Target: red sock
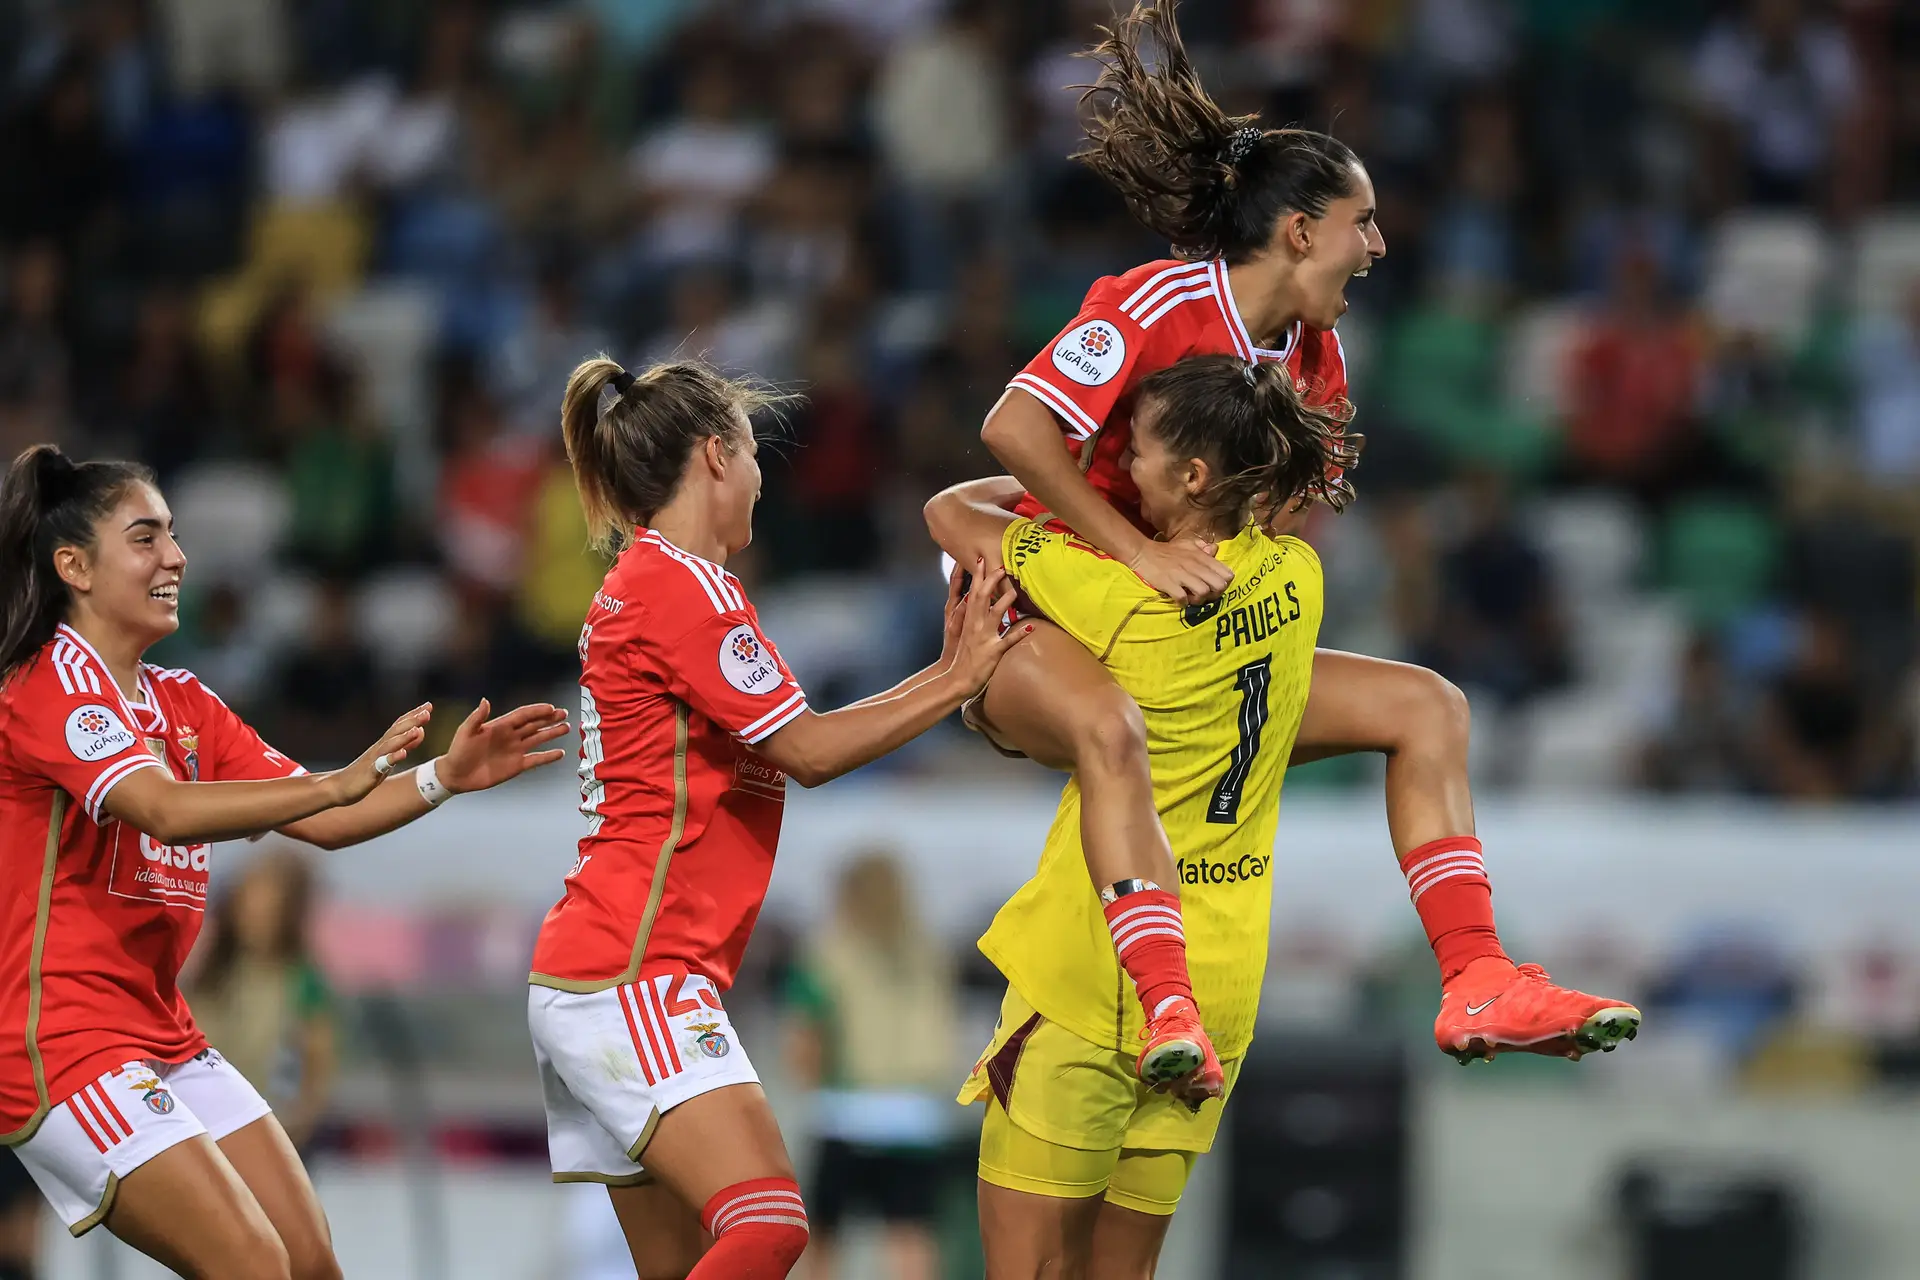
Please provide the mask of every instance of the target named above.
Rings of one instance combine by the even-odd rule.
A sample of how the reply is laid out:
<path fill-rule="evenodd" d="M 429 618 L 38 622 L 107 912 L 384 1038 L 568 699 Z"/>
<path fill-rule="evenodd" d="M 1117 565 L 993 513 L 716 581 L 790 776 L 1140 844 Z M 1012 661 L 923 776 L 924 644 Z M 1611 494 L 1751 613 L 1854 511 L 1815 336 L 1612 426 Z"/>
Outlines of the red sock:
<path fill-rule="evenodd" d="M 702 1212 L 702 1225 L 716 1241 L 688 1274 L 688 1280 L 784 1280 L 806 1249 L 809 1234 L 806 1212 L 796 1182 L 786 1178 L 763 1178 L 734 1183 L 712 1196 Z"/>
<path fill-rule="evenodd" d="M 1103 908 L 1121 966 L 1133 980 L 1142 1008 L 1150 1019 L 1170 996 L 1194 1000 L 1188 968 L 1183 924 L 1178 896 L 1171 892 L 1157 888 L 1125 894 Z"/>
<path fill-rule="evenodd" d="M 1443 982 L 1449 981 L 1473 961 L 1485 957 L 1507 958 L 1496 932 L 1490 887 L 1479 839 L 1465 835 L 1442 838 L 1415 848 L 1400 859 L 1401 868 L 1409 884 L 1410 894 L 1440 967 Z"/>

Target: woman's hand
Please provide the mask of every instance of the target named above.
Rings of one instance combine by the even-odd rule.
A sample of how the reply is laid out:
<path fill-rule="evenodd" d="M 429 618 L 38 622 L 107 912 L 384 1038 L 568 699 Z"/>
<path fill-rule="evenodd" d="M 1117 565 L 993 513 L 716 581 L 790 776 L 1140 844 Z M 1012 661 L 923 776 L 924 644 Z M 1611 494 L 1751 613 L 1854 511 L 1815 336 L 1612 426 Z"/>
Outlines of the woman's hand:
<path fill-rule="evenodd" d="M 431 717 L 432 703 L 424 703 L 396 720 L 384 736 L 352 763 L 330 775 L 336 794 L 333 803 L 337 806 L 354 804 L 373 791 L 425 737 L 425 727 Z"/>
<path fill-rule="evenodd" d="M 965 571 L 956 563 L 949 576 L 948 592 L 944 610 L 944 624 L 943 645 L 937 665 L 941 671 L 949 668 L 958 654 L 966 617 Z"/>
<path fill-rule="evenodd" d="M 490 703 L 484 698 L 457 729 L 446 752 L 435 767 L 439 781 L 456 793 L 488 789 L 530 770 L 561 760 L 567 754 L 565 748 L 538 749 L 568 733 L 567 712 L 550 704 L 528 704 L 489 720 Z"/>
<path fill-rule="evenodd" d="M 955 651 L 946 673 L 971 695 L 984 688 L 1003 655 L 1033 631 L 1032 624 L 1017 622 L 1002 631 L 1002 622 L 1017 596 L 1003 569 L 986 570 L 985 560 L 977 560 L 970 588 L 960 605 L 957 638 L 950 605 L 949 636 Z M 950 585 L 950 602 L 957 589 L 957 581 Z"/>
<path fill-rule="evenodd" d="M 1214 599 L 1224 592 L 1233 579 L 1232 570 L 1216 558 L 1215 543 L 1184 541 L 1171 542 L 1147 541 L 1129 563 L 1129 567 L 1146 583 L 1177 604 L 1188 605 Z"/>

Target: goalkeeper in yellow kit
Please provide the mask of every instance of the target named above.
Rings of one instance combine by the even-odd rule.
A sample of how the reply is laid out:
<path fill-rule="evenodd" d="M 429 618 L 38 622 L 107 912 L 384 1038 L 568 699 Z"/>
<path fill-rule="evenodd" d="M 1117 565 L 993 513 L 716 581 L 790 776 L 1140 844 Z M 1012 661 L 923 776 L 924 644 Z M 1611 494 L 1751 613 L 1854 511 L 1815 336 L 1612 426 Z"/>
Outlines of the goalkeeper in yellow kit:
<path fill-rule="evenodd" d="M 1319 498 L 1340 506 L 1352 491 L 1340 477 L 1356 446 L 1331 413 L 1303 406 L 1283 365 L 1210 355 L 1186 359 L 1145 379 L 1137 392 L 1129 467 L 1143 514 L 1162 538 L 1205 541 L 1233 570 L 1233 585 L 1218 601 L 1182 608 L 1053 521 L 1018 519 L 1007 510 L 1022 488 L 1010 479 L 974 481 L 935 496 L 925 512 L 937 542 L 961 564 L 1003 564 L 1022 590 L 1022 608 L 1057 625 L 1098 655 L 1143 711 L 1158 815 L 1178 856 L 1179 896 L 1140 880 L 1097 892 L 1082 856 L 1078 784 L 1068 782 L 1035 874 L 1001 909 L 979 946 L 1009 980 L 998 1029 L 960 1093 L 962 1103 L 987 1099 L 979 1165 L 981 1222 L 990 1280 L 1046 1275 L 1147 1276 L 1196 1156 L 1209 1149 L 1254 1027 L 1271 921 L 1271 865 L 1282 778 L 1306 703 L 1323 598 L 1320 560 L 1302 540 L 1267 535 L 1255 515 Z M 1121 963 L 1129 948 L 1183 931 L 1197 1017 L 1208 1035 L 1190 1040 L 1190 1060 L 1150 1061 L 1140 1047 L 1144 1018 Z"/>

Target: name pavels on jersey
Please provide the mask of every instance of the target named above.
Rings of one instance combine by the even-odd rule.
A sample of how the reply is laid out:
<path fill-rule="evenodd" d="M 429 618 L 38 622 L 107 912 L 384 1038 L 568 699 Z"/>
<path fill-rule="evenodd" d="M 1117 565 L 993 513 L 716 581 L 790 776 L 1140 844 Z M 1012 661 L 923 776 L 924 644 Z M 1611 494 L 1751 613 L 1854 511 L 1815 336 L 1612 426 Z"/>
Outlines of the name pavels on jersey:
<path fill-rule="evenodd" d="M 178 974 L 199 932 L 208 892 L 210 845 L 170 847 L 108 816 L 104 805 L 114 786 L 142 769 L 164 769 L 180 781 L 260 780 L 299 774 L 302 768 L 271 748 L 190 672 L 142 665 L 137 699 L 125 698 L 86 639 L 63 625 L 51 642 L 17 671 L 0 694 L 0 861 L 8 891 L 0 899 L 0 1138 L 12 1144 L 31 1137 L 48 1104 L 132 1057 L 179 1062 L 207 1047 L 177 986 Z"/>
<path fill-rule="evenodd" d="M 1059 418 L 1089 481 L 1109 502 L 1150 533 L 1138 512 L 1138 494 L 1121 460 L 1130 442 L 1132 400 L 1140 380 L 1191 355 L 1234 354 L 1247 361 L 1284 361 L 1306 403 L 1351 411 L 1344 357 L 1337 334 L 1294 324 L 1277 351 L 1256 347 L 1239 315 L 1224 262 L 1214 259 L 1198 262 L 1156 261 L 1096 282 L 1088 291 L 1078 316 L 1008 384 L 1035 396 Z M 1040 515 L 1040 505 L 1030 497 L 1017 509 L 1024 516 Z"/>
<path fill-rule="evenodd" d="M 765 633 L 736 576 L 644 529 L 611 567 L 581 631 L 580 806 L 588 825 L 562 897 L 545 918 L 536 946 L 530 981 L 568 991 L 602 990 L 634 981 L 642 970 L 677 969 L 705 975 L 723 991 L 730 986 L 765 895 L 781 825 L 786 776 L 750 749 L 808 710 L 805 695 Z"/>

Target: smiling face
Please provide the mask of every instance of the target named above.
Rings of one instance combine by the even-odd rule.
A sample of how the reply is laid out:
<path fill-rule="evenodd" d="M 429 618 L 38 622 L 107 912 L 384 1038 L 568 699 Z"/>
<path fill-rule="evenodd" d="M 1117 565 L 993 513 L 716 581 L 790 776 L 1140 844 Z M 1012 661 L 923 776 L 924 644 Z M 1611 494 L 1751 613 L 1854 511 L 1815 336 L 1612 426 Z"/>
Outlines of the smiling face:
<path fill-rule="evenodd" d="M 173 534 L 173 515 L 159 491 L 147 483 L 132 483 L 107 515 L 94 524 L 92 548 L 65 546 L 54 549 L 54 566 L 75 596 L 75 605 L 143 648 L 178 630 L 179 587 L 187 561 Z"/>
<path fill-rule="evenodd" d="M 1276 231 L 1274 250 L 1288 249 L 1293 257 L 1301 302 L 1300 318 L 1308 325 L 1323 330 L 1332 329 L 1348 308 L 1346 288 L 1352 277 L 1365 275 L 1374 261 L 1385 256 L 1386 246 L 1375 217 L 1376 195 L 1365 166 L 1354 164 L 1352 193 L 1330 201 L 1319 219 L 1296 214 L 1282 219 Z"/>

